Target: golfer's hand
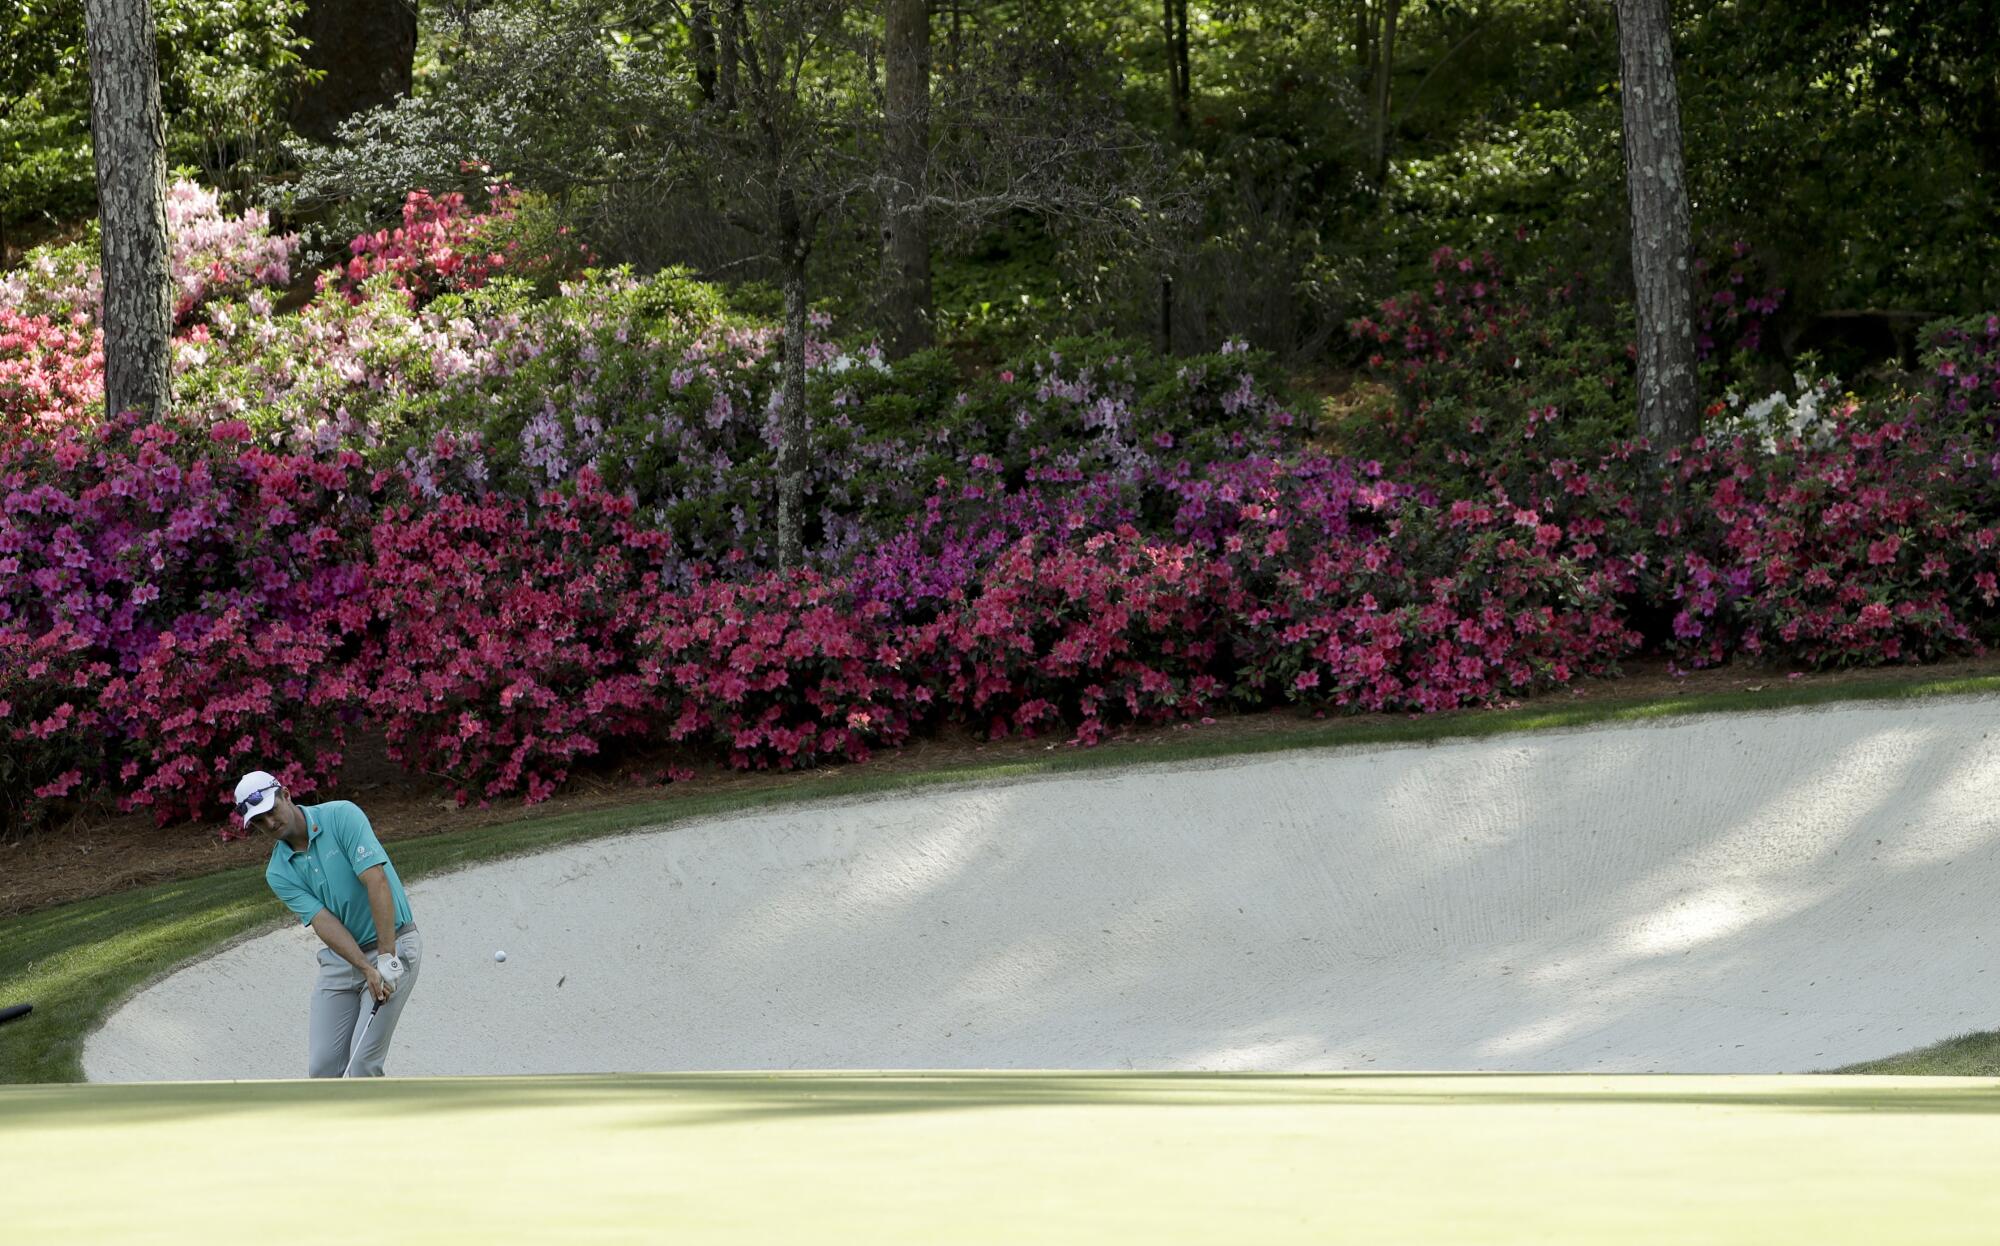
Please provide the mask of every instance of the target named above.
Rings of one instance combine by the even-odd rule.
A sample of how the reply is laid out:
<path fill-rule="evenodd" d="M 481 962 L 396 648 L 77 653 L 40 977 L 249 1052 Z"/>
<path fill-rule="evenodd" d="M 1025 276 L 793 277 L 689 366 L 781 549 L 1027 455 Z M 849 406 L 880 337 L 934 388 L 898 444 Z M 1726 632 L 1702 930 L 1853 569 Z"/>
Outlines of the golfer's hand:
<path fill-rule="evenodd" d="M 382 978 L 390 984 L 392 991 L 399 984 L 407 969 L 405 963 L 393 953 L 378 953 L 375 958 L 374 966 Z"/>
<path fill-rule="evenodd" d="M 383 976 L 372 964 L 364 970 L 367 987 L 376 1003 L 386 1002 L 394 993 L 395 984 Z"/>

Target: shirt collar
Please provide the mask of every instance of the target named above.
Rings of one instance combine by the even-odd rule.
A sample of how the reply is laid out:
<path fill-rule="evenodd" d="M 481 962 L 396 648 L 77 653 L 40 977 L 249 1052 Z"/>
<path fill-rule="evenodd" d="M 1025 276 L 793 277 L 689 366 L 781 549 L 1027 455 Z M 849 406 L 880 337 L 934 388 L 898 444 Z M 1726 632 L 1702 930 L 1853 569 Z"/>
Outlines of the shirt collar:
<path fill-rule="evenodd" d="M 308 838 L 306 848 L 294 850 L 283 838 L 276 839 L 273 852 L 282 851 L 288 861 L 312 848 L 314 842 L 322 831 L 311 808 L 301 806 L 301 811 L 308 823 Z"/>

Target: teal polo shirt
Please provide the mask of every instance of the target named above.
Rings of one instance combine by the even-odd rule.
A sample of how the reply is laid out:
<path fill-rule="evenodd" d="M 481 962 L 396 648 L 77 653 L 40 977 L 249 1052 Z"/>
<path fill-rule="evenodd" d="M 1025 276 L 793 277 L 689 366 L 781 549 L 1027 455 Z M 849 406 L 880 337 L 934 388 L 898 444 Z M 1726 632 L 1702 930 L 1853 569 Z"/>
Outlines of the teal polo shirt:
<path fill-rule="evenodd" d="M 265 878 L 273 893 L 308 925 L 321 910 L 329 910 L 364 948 L 377 940 L 377 934 L 366 888 L 358 875 L 375 865 L 382 865 L 393 899 L 397 928 L 413 921 L 402 882 L 362 810 L 350 801 L 335 801 L 299 808 L 309 824 L 307 847 L 295 852 L 282 837 L 275 842 Z"/>

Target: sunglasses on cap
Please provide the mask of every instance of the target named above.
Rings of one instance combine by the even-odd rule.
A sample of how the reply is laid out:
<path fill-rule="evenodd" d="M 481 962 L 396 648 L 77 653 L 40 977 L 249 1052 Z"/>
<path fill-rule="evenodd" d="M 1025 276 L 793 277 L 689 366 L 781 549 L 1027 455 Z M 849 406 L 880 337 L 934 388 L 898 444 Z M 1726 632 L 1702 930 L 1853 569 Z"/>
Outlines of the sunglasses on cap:
<path fill-rule="evenodd" d="M 260 801 L 262 797 L 271 792 L 280 789 L 282 784 L 273 784 L 251 794 L 235 804 L 235 811 L 239 817 L 247 819 L 249 810 Z"/>

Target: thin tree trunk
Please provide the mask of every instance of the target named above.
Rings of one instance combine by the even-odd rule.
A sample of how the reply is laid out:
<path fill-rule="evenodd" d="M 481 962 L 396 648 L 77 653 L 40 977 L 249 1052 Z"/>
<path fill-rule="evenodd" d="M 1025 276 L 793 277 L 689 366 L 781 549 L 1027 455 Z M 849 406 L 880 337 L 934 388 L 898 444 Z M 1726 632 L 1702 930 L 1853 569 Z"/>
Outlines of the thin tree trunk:
<path fill-rule="evenodd" d="M 1627 173 L 1638 334 L 1638 415 L 1640 432 L 1659 453 L 1692 440 L 1699 428 L 1692 309 L 1691 214 L 1685 179 L 1685 163 L 1669 23 L 1668 0 L 1618 0 L 1624 152 Z"/>
<path fill-rule="evenodd" d="M 691 0 L 689 11 L 689 34 L 698 88 L 704 103 L 714 103 L 717 97 L 717 50 L 711 0 Z"/>
<path fill-rule="evenodd" d="M 1167 59 L 1173 134 L 1175 141 L 1185 143 L 1191 136 L 1190 78 L 1187 46 L 1187 17 L 1186 0 L 1162 0 L 1162 30 Z M 1159 281 L 1159 338 L 1161 351 L 1169 355 L 1173 352 L 1175 311 L 1174 281 L 1171 272 L 1162 272 Z"/>
<path fill-rule="evenodd" d="M 734 112 L 738 103 L 738 69 L 741 58 L 741 42 L 745 38 L 743 10 L 741 0 L 730 0 L 722 17 L 719 41 L 718 70 L 720 100 L 724 109 Z"/>
<path fill-rule="evenodd" d="M 1376 13 L 1368 0 L 1356 0 L 1354 36 L 1353 42 L 1356 65 L 1367 72 L 1372 83 Z"/>
<path fill-rule="evenodd" d="M 1186 0 L 1162 0 L 1162 27 L 1166 53 L 1173 124 L 1178 134 L 1185 137 L 1191 125 L 1190 90 L 1187 45 L 1187 19 Z"/>
<path fill-rule="evenodd" d="M 1177 121 L 1184 133 L 1191 128 L 1191 107 L 1192 89 L 1189 38 L 1189 18 L 1187 0 L 1171 0 L 1174 17 L 1174 31 L 1173 44 L 1177 76 L 1178 103 Z"/>
<path fill-rule="evenodd" d="M 1391 81 L 1394 65 L 1396 31 L 1402 0 L 1383 0 L 1382 28 L 1373 68 L 1371 158 L 1375 179 L 1378 184 L 1386 180 L 1388 168 L 1391 97 Z"/>
<path fill-rule="evenodd" d="M 932 282 L 929 237 L 925 216 L 919 204 L 926 182 L 929 139 L 930 24 L 927 0 L 884 0 L 886 58 L 885 105 L 885 155 L 880 294 L 883 326 L 890 356 L 897 359 L 931 345 Z"/>
<path fill-rule="evenodd" d="M 807 244 L 795 213 L 787 205 L 782 211 L 787 219 L 783 222 L 785 327 L 783 355 L 783 391 L 780 412 L 780 441 L 777 457 L 778 485 L 777 528 L 779 569 L 795 568 L 802 562 L 806 419 L 806 383 L 807 279 L 806 270 Z"/>
<path fill-rule="evenodd" d="M 100 208 L 106 408 L 109 415 L 138 410 L 153 418 L 166 414 L 170 398 L 169 356 L 173 318 L 172 289 L 165 212 L 166 168 L 154 24 L 150 0 L 86 0 L 85 7 L 92 101 L 91 114 L 96 182 Z"/>

